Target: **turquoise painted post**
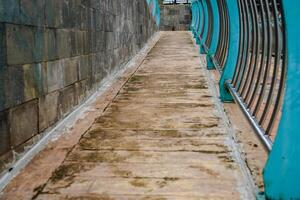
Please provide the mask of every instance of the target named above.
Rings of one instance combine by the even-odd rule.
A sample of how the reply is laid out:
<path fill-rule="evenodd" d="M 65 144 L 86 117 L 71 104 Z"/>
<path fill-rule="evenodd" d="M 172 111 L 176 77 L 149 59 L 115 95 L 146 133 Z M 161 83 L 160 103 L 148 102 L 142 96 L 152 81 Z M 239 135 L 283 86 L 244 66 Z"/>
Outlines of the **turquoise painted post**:
<path fill-rule="evenodd" d="M 198 26 L 196 34 L 196 42 L 199 46 L 201 43 L 201 37 L 200 39 L 201 32 L 203 25 L 204 22 L 202 21 L 204 21 L 203 6 L 201 2 L 200 1 L 200 0 L 197 1 L 198 17 Z"/>
<path fill-rule="evenodd" d="M 198 7 L 198 1 L 195 1 L 193 5 L 194 9 L 195 17 L 194 29 L 193 34 L 194 34 L 194 38 L 197 39 L 197 35 L 199 26 L 199 19 L 200 19 Z"/>
<path fill-rule="evenodd" d="M 205 13 L 203 13 L 205 17 L 204 18 L 204 30 L 203 37 L 201 39 L 200 53 L 203 54 L 208 53 L 206 52 L 204 47 L 208 32 L 208 25 L 209 21 L 207 20 L 209 20 L 208 15 L 208 8 L 206 0 L 202 0 L 203 8 L 203 12 Z"/>
<path fill-rule="evenodd" d="M 213 21 L 212 26 L 213 24 L 212 40 L 211 45 L 208 52 L 207 59 L 207 68 L 209 69 L 213 69 L 215 68 L 214 64 L 212 60 L 212 56 L 213 58 L 215 54 L 216 53 L 219 39 L 220 24 L 219 17 L 219 10 L 217 0 L 211 0 L 212 11 L 213 17 Z"/>
<path fill-rule="evenodd" d="M 195 38 L 195 32 L 196 22 L 197 14 L 195 9 L 196 5 L 195 6 L 196 2 L 194 0 L 191 4 L 192 17 L 192 21 L 191 24 L 190 29 L 194 35 Z"/>
<path fill-rule="evenodd" d="M 157 1 L 158 0 L 152 0 L 153 4 L 152 16 L 155 17 L 156 17 Z"/>
<path fill-rule="evenodd" d="M 299 0 L 285 0 L 280 2 L 282 2 L 284 11 L 287 48 L 287 65 L 286 88 L 282 114 L 275 142 L 264 170 L 265 195 L 267 199 L 300 199 L 300 132 L 299 134 L 300 126 L 299 120 L 300 112 L 300 83 L 299 79 L 300 75 L 300 39 L 299 35 L 300 31 L 299 22 L 300 15 Z"/>
<path fill-rule="evenodd" d="M 156 23 L 159 28 L 160 24 L 160 7 L 158 1 L 159 0 L 147 0 L 147 3 L 150 8 L 151 10 L 152 8 L 151 13 L 154 18 L 155 18 Z"/>
<path fill-rule="evenodd" d="M 152 16 L 155 17 L 156 4 L 155 0 L 152 0 Z"/>
<path fill-rule="evenodd" d="M 195 21 L 194 37 L 196 40 L 198 36 L 197 36 L 200 20 L 200 15 L 199 10 L 198 1 L 195 1 L 194 6 L 194 10 L 196 18 Z"/>
<path fill-rule="evenodd" d="M 192 21 L 191 19 L 190 31 L 192 31 L 193 33 L 194 19 L 195 17 L 193 7 L 193 2 L 191 5 Z"/>
<path fill-rule="evenodd" d="M 160 25 L 160 19 L 161 21 L 160 12 L 161 12 L 160 7 L 158 0 L 156 0 L 156 5 L 157 3 L 156 10 L 156 20 L 158 28 Z"/>
<path fill-rule="evenodd" d="M 205 19 L 203 7 L 202 0 L 198 0 L 198 8 L 199 12 L 198 10 L 199 16 L 199 26 L 197 32 L 197 39 L 196 41 L 199 46 L 201 43 L 201 32 L 203 28 L 204 24 L 204 19 Z"/>
<path fill-rule="evenodd" d="M 223 72 L 219 83 L 220 89 L 220 97 L 223 102 L 231 102 L 233 101 L 232 97 L 230 93 L 226 87 L 226 81 L 230 81 L 233 77 L 238 57 L 239 42 L 240 34 L 240 28 L 239 9 L 237 0 L 226 0 L 227 8 L 228 8 L 229 22 L 229 44 L 228 55 L 226 63 L 223 69 Z"/>

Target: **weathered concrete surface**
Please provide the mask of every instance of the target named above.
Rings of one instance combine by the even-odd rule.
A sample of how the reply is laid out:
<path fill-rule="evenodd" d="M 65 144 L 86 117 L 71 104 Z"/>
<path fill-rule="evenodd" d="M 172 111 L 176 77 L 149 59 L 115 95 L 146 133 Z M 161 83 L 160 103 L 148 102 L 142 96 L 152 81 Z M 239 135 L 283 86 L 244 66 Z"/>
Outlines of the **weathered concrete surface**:
<path fill-rule="evenodd" d="M 31 192 L 35 199 L 152 199 L 185 199 L 246 199 L 247 195 L 246 183 L 243 177 L 239 166 L 232 155 L 232 149 L 229 142 L 229 136 L 216 108 L 204 74 L 203 64 L 193 44 L 189 32 L 167 32 L 162 34 L 161 38 L 137 70 L 118 92 L 111 102 L 106 106 L 103 113 L 97 116 L 94 122 L 87 131 L 81 132 L 82 136 L 77 144 L 67 150 L 62 147 L 64 143 L 68 144 L 70 140 L 61 139 L 59 147 L 64 153 L 38 155 L 49 160 L 49 164 L 58 166 L 49 179 L 43 182 Z M 31 183 L 30 179 L 38 179 L 38 175 L 34 177 L 23 173 L 23 179 L 16 181 L 5 190 L 2 198 L 17 197 L 22 197 L 23 188 L 18 186 L 24 181 Z M 43 171 L 43 167 L 33 166 L 37 170 Z"/>
<path fill-rule="evenodd" d="M 173 5 L 161 5 L 161 17 L 160 30 L 165 31 L 185 31 L 189 30 L 191 21 L 191 11 L 190 4 L 177 4 Z"/>

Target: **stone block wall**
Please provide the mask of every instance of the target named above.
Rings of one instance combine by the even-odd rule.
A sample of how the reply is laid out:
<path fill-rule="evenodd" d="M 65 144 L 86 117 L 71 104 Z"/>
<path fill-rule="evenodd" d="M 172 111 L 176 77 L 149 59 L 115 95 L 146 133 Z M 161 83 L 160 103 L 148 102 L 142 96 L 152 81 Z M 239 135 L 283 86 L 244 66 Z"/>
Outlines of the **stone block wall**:
<path fill-rule="evenodd" d="M 148 7 L 146 0 L 18 0 L 0 0 L 0 171 L 6 168 L 6 164 L 14 159 L 13 152 L 24 152 L 26 146 L 33 144 L 42 132 L 70 113 L 76 106 L 82 102 L 99 87 L 103 79 L 117 70 L 139 51 L 151 36 L 157 31 L 157 27 Z"/>
<path fill-rule="evenodd" d="M 161 5 L 161 17 L 160 30 L 165 31 L 185 31 L 189 30 L 191 21 L 191 13 L 190 4 L 177 4 L 173 5 Z"/>

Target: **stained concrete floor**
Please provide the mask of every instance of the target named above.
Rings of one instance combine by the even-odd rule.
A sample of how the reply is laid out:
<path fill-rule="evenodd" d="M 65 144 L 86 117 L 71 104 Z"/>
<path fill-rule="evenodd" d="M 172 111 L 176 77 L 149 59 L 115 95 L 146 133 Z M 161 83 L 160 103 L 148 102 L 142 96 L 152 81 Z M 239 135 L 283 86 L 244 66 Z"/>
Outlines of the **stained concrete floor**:
<path fill-rule="evenodd" d="M 46 153 L 42 156 L 43 162 L 51 162 L 56 167 L 51 172 L 45 164 L 45 174 L 49 173 L 49 178 L 45 178 L 31 191 L 27 192 L 26 185 L 19 186 L 25 178 L 30 186 L 30 179 L 39 179 L 38 175 L 32 176 L 26 174 L 26 169 L 4 192 L 2 198 L 22 197 L 22 192 L 26 193 L 26 199 L 97 199 L 102 200 L 125 199 L 160 200 L 170 199 L 176 200 L 213 199 L 250 199 L 253 191 L 249 191 L 246 179 L 239 164 L 234 156 L 231 138 L 217 108 L 205 74 L 204 57 L 200 57 L 189 33 L 185 32 L 163 32 L 159 40 L 140 65 L 120 87 L 104 109 L 102 113 L 94 116 L 95 120 L 89 127 L 87 131 L 77 133 L 78 141 L 71 147 L 62 149 L 63 153 Z M 62 137 L 60 144 L 67 144 Z M 44 171 L 40 166 L 39 170 Z"/>

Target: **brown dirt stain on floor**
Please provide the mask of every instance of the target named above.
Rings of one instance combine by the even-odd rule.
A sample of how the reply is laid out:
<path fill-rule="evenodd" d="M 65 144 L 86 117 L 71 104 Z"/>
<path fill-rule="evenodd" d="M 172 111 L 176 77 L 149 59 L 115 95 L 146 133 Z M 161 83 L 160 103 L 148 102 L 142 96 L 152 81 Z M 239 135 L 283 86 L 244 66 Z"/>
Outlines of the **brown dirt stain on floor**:
<path fill-rule="evenodd" d="M 127 82 L 102 115 L 98 116 L 88 131 L 82 135 L 79 141 L 68 153 L 62 164 L 53 173 L 49 180 L 36 188 L 34 199 L 92 199 L 106 200 L 119 199 L 166 200 L 171 199 L 240 199 L 240 194 L 238 189 L 239 181 L 242 175 L 231 156 L 231 152 L 225 141 L 227 137 L 223 123 L 216 113 L 213 100 L 204 76 L 204 71 L 200 61 L 200 57 L 192 42 L 192 38 L 188 32 L 165 32 L 140 67 Z M 165 163 L 166 158 L 176 154 L 181 156 L 173 157 L 174 163 Z M 199 157 L 190 158 L 191 153 L 198 153 Z M 157 165 L 161 165 L 161 174 L 157 170 Z M 184 168 L 175 170 L 179 163 Z M 193 164 L 195 159 L 202 165 Z M 150 169 L 155 163 L 156 169 Z"/>

